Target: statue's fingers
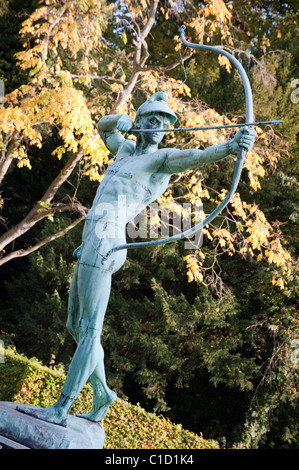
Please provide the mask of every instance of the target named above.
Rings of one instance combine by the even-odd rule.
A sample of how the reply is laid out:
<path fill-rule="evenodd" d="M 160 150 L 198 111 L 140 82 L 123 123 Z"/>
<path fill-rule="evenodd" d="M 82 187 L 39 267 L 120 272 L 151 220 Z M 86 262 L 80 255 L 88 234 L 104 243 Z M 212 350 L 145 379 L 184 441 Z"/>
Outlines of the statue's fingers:
<path fill-rule="evenodd" d="M 125 123 L 121 123 L 118 127 L 119 130 L 123 132 L 127 132 L 130 128 L 130 126 L 129 126 Z"/>
<path fill-rule="evenodd" d="M 241 137 L 240 142 L 251 143 L 253 143 L 254 139 L 253 140 L 251 136 L 242 136 L 242 139 Z"/>
<path fill-rule="evenodd" d="M 254 135 L 250 133 L 244 133 L 246 134 L 242 134 L 241 139 L 246 139 L 252 141 L 256 140 L 255 139 L 255 135 Z"/>
<path fill-rule="evenodd" d="M 247 145 L 249 144 L 243 143 L 238 144 L 247 151 L 247 152 L 251 150 L 251 146 Z"/>
<path fill-rule="evenodd" d="M 248 138 L 242 138 L 239 143 L 242 147 L 247 148 L 247 149 L 252 148 L 254 143 L 252 139 Z"/>
<path fill-rule="evenodd" d="M 241 128 L 243 134 L 244 133 L 248 133 L 249 131 L 249 127 L 247 126 L 245 126 Z"/>
<path fill-rule="evenodd" d="M 245 125 L 242 129 L 242 133 L 245 134 L 253 136 L 254 136 L 258 133 L 253 128 L 246 126 Z"/>
<path fill-rule="evenodd" d="M 258 133 L 254 130 L 256 129 L 250 128 L 248 128 L 248 132 L 247 133 L 252 136 L 256 136 L 257 134 Z"/>

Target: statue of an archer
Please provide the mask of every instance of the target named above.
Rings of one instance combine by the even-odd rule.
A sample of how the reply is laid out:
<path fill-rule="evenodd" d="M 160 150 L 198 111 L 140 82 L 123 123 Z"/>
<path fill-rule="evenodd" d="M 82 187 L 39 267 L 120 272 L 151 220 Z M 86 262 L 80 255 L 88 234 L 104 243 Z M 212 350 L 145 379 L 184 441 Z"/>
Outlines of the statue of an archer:
<path fill-rule="evenodd" d="M 135 128 L 137 142 L 125 138 L 121 133 L 127 133 L 133 126 L 131 118 L 125 115 L 107 115 L 98 122 L 98 130 L 106 146 L 115 156 L 115 160 L 109 167 L 98 189 L 84 226 L 81 246 L 74 252 L 78 259 L 71 286 L 69 298 L 69 313 L 67 327 L 78 345 L 70 366 L 60 398 L 52 407 L 41 409 L 22 406 L 21 411 L 46 421 L 65 426 L 68 413 L 81 390 L 90 377 L 93 390 L 93 406 L 90 413 L 79 415 L 92 421 L 101 421 L 107 413 L 110 405 L 116 398 L 116 393 L 109 388 L 106 382 L 104 363 L 104 353 L 101 344 L 101 334 L 106 310 L 110 294 L 112 274 L 121 268 L 126 259 L 127 249 L 116 250 L 126 243 L 125 232 L 126 224 L 152 202 L 165 192 L 172 174 L 195 168 L 221 160 L 231 154 L 238 152 L 240 146 L 248 151 L 252 148 L 256 133 L 251 127 L 242 127 L 231 141 L 201 150 L 196 149 L 180 150 L 169 148 L 157 148 L 165 134 L 159 130 L 167 128 L 176 122 L 176 116 L 166 103 L 167 97 L 164 92 L 157 92 L 139 108 L 136 115 Z M 141 132 L 142 128 L 149 132 Z"/>

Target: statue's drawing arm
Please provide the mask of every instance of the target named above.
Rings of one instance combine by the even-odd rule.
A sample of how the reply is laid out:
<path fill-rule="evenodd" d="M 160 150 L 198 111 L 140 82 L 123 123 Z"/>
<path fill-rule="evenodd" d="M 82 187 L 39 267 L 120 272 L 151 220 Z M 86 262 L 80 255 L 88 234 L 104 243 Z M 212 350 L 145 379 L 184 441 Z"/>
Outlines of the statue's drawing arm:
<path fill-rule="evenodd" d="M 128 132 L 133 126 L 131 118 L 126 115 L 123 114 L 119 115 L 109 115 L 105 116 L 99 120 L 98 125 L 98 131 L 107 148 L 111 151 L 112 154 L 116 154 L 121 144 L 126 140 L 124 136 L 119 132 Z"/>
<path fill-rule="evenodd" d="M 227 142 L 209 147 L 204 150 L 193 149 L 179 150 L 169 152 L 166 161 L 166 169 L 171 173 L 178 173 L 183 171 L 200 167 L 207 164 L 219 161 L 231 154 L 238 153 L 239 147 L 243 147 L 246 151 L 250 151 L 254 143 L 256 132 L 254 129 L 245 126 L 238 131 L 233 139 Z"/>

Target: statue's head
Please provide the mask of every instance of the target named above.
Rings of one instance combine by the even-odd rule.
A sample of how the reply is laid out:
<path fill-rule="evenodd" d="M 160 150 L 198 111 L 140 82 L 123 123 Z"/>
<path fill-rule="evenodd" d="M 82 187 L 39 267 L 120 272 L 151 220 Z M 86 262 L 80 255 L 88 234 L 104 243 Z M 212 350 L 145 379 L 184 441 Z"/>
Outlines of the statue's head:
<path fill-rule="evenodd" d="M 136 113 L 136 120 L 139 120 L 140 117 L 147 114 L 160 113 L 167 115 L 169 119 L 171 125 L 177 121 L 177 117 L 174 112 L 170 109 L 166 103 L 167 99 L 167 95 L 163 92 L 157 92 L 145 101 L 138 109 Z"/>
<path fill-rule="evenodd" d="M 166 105 L 167 95 L 163 92 L 157 92 L 145 101 L 138 109 L 136 113 L 135 126 L 136 129 L 141 128 L 152 128 L 154 133 L 141 133 L 137 135 L 137 142 L 146 141 L 150 141 L 157 144 L 160 143 L 164 136 L 164 132 L 154 132 L 154 128 L 167 128 L 176 122 L 177 118 L 174 112 Z"/>

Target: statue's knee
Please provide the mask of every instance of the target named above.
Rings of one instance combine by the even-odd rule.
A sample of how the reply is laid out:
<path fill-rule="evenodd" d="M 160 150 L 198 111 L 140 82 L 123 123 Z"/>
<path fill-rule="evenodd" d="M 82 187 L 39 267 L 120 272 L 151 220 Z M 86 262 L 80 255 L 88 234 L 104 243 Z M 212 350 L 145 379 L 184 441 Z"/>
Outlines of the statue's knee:
<path fill-rule="evenodd" d="M 101 332 L 102 332 L 101 328 L 95 327 L 92 325 L 80 325 L 80 338 L 82 339 L 84 338 L 85 343 L 93 344 L 94 342 L 98 345 L 100 344 L 101 336 Z"/>

